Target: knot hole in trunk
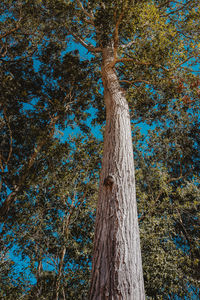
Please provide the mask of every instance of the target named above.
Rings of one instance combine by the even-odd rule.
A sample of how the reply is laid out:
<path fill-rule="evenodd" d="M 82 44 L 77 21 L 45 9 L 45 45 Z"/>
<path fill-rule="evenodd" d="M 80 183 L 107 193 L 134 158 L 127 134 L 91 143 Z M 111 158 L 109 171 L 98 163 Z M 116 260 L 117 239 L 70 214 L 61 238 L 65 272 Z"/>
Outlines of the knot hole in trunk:
<path fill-rule="evenodd" d="M 103 183 L 105 187 L 108 187 L 112 190 L 113 185 L 115 181 L 114 177 L 112 175 L 108 175 L 104 180 L 104 183 Z"/>

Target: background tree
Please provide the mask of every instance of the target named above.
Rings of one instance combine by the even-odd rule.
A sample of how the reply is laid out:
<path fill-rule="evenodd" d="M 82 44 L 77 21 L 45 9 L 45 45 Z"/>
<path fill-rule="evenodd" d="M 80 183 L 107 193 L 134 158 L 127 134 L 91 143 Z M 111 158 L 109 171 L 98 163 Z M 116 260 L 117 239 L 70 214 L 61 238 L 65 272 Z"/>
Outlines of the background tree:
<path fill-rule="evenodd" d="M 7 220 L 3 230 L 4 241 L 3 245 L 14 253 L 15 257 L 21 260 L 23 265 L 28 270 L 24 273 L 29 275 L 29 281 L 20 280 L 21 272 L 16 276 L 12 270 L 8 271 L 8 278 L 11 282 L 15 276 L 19 286 L 14 289 L 20 290 L 22 299 L 58 299 L 64 295 L 65 299 L 71 299 L 79 296 L 80 290 L 82 294 L 86 294 L 89 281 L 89 275 L 90 271 L 89 266 L 91 255 L 93 231 L 93 223 L 95 204 L 95 199 L 98 164 L 98 145 L 91 135 L 85 143 L 82 137 L 71 139 L 71 147 L 66 148 L 66 144 L 58 144 L 53 146 L 48 156 L 48 163 L 45 163 L 38 176 L 38 181 L 33 185 L 22 195 L 18 196 L 18 200 L 12 208 L 12 213 L 17 217 Z M 2 299 L 8 295 L 8 284 L 2 287 Z M 84 146 L 91 145 L 90 149 L 86 152 Z M 97 156 L 95 161 L 91 156 L 91 152 Z M 16 294 L 16 290 L 12 289 L 12 297 Z M 14 271 L 16 262 L 12 261 L 13 267 Z"/>
<path fill-rule="evenodd" d="M 88 98 L 91 94 L 90 83 L 92 77 L 88 78 L 88 62 L 81 62 L 78 57 L 71 53 L 62 54 L 62 51 L 66 50 L 66 44 L 59 41 L 63 33 L 60 32 L 56 41 L 50 33 L 52 33 L 51 20 L 46 17 L 45 9 L 40 10 L 39 2 L 15 2 L 3 1 L 2 8 L 4 21 L 1 26 L 1 38 L 3 47 L 6 47 L 6 52 L 1 57 L 1 101 L 0 106 L 1 112 L 1 154 L 0 158 L 1 178 L 1 215 L 4 218 L 11 205 L 16 199 L 17 195 L 24 192 L 25 186 L 29 185 L 33 179 L 35 167 L 34 165 L 38 158 L 40 151 L 46 148 L 46 155 L 53 142 L 55 133 L 57 127 L 61 129 L 72 126 L 80 126 L 82 130 L 88 131 L 89 127 L 87 126 L 85 121 L 89 115 L 86 110 L 89 106 Z M 79 90 L 75 89 L 74 82 L 82 85 L 83 90 Z M 64 70 L 62 78 L 60 78 L 61 65 Z M 27 30 L 30 26 L 30 21 L 32 25 L 31 31 Z M 40 24 L 38 18 L 42 20 Z M 79 71 L 85 69 L 85 71 Z"/>
<path fill-rule="evenodd" d="M 165 298 L 169 296 L 172 300 L 177 296 L 181 298 L 186 297 L 189 299 L 198 295 L 198 288 L 199 248 L 199 236 L 198 232 L 199 224 L 199 170 L 195 166 L 195 162 L 199 155 L 199 140 L 195 132 L 199 130 L 199 118 L 196 112 L 199 111 L 199 102 L 195 102 L 186 108 L 184 103 L 177 101 L 172 104 L 177 106 L 177 110 L 171 109 L 169 110 L 164 121 L 159 123 L 148 135 L 148 146 L 145 147 L 145 152 L 136 156 L 137 166 L 137 185 L 138 204 L 142 213 L 139 217 L 140 222 L 142 246 L 142 253 L 144 268 L 145 286 L 147 295 L 153 298 L 161 296 Z M 179 111 L 179 117 L 176 116 Z"/>

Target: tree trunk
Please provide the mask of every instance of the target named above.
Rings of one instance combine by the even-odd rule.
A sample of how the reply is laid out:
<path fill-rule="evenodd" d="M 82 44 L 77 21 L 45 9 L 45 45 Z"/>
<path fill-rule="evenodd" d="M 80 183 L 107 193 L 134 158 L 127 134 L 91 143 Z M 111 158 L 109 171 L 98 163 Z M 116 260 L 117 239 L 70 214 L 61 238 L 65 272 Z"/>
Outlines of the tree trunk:
<path fill-rule="evenodd" d="M 140 243 L 137 210 L 135 190 L 134 165 L 133 154 L 129 109 L 124 92 L 121 88 L 116 74 L 113 67 L 109 66 L 114 59 L 112 47 L 107 47 L 103 53 L 102 76 L 104 87 L 104 97 L 106 108 L 106 124 L 104 140 L 104 151 L 100 181 L 100 186 L 96 220 L 93 261 L 92 276 L 90 295 L 90 300 L 110 299 L 115 300 L 136 300 L 145 299 Z"/>

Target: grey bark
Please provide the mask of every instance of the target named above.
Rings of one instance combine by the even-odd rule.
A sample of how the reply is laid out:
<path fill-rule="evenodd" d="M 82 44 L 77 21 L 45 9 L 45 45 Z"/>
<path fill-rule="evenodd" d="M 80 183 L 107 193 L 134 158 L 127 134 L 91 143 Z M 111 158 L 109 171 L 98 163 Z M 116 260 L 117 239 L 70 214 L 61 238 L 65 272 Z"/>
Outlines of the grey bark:
<path fill-rule="evenodd" d="M 94 248 L 91 285 L 89 299 L 92 300 L 101 300 L 105 299 L 114 300 L 145 300 L 140 243 L 135 189 L 134 163 L 133 154 L 129 108 L 126 100 L 125 95 L 120 86 L 118 78 L 113 68 L 109 65 L 114 59 L 112 47 L 103 50 L 102 76 L 104 85 L 104 99 L 106 107 L 106 125 L 104 139 L 104 150 L 100 182 L 99 196 L 96 217 Z"/>

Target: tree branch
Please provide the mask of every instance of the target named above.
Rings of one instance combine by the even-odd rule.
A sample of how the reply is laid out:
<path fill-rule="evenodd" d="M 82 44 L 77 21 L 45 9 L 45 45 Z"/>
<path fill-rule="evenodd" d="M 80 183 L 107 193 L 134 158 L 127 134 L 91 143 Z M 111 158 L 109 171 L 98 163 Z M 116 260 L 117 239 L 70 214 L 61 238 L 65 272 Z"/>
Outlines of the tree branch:
<path fill-rule="evenodd" d="M 169 70 L 173 70 L 176 69 L 180 67 L 191 59 L 195 57 L 193 56 L 191 56 L 189 57 L 182 62 L 180 63 L 176 66 Z"/>
<path fill-rule="evenodd" d="M 81 1 L 79 0 L 77 0 L 79 6 L 85 15 L 86 16 L 90 18 L 91 20 L 95 19 L 94 18 L 84 7 Z M 94 25 L 94 23 L 92 20 L 92 24 Z"/>
<path fill-rule="evenodd" d="M 4 221 L 7 214 L 10 208 L 10 204 L 15 201 L 17 195 L 17 191 L 18 192 L 20 187 L 18 186 L 17 186 L 14 191 L 11 192 L 3 203 L 1 207 L 0 217 L 0 221 Z"/>
<path fill-rule="evenodd" d="M 119 26 L 121 22 L 124 15 L 124 11 L 123 10 L 119 17 L 115 25 L 114 36 L 114 59 L 117 59 L 117 52 L 119 41 Z"/>
<path fill-rule="evenodd" d="M 6 42 L 5 45 L 2 46 L 0 50 L 0 53 L 1 57 L 5 57 L 8 51 L 8 46 Z"/>
<path fill-rule="evenodd" d="M 170 4 L 171 2 L 174 2 L 175 3 L 175 1 L 171 1 L 171 0 L 166 1 L 165 3 L 163 3 L 157 6 L 158 9 L 162 8 L 162 7 L 165 7 L 167 4 Z M 177 3 L 177 2 L 176 2 Z"/>
<path fill-rule="evenodd" d="M 4 38 L 18 30 L 20 25 L 20 22 L 22 18 L 21 14 L 22 12 L 20 9 L 20 14 L 19 19 L 16 23 L 15 21 L 16 25 L 13 29 L 11 29 L 3 34 L 1 36 L 0 34 L 0 39 Z"/>
<path fill-rule="evenodd" d="M 129 62 L 134 62 L 135 64 L 142 65 L 148 65 L 146 66 L 153 64 L 149 62 L 142 62 L 138 61 L 133 58 L 118 58 L 120 59 L 115 58 L 111 63 L 109 63 L 107 67 L 113 68 L 116 64 L 122 62 L 122 63 Z"/>
<path fill-rule="evenodd" d="M 2 163 L 3 158 L 0 152 L 0 168 L 2 172 L 4 171 L 3 162 Z"/>
<path fill-rule="evenodd" d="M 114 60 L 110 65 L 110 67 L 114 67 L 116 63 L 120 63 L 120 62 L 124 63 L 129 62 L 133 62 L 138 65 L 144 65 L 148 66 L 152 65 L 158 68 L 160 68 L 167 72 L 169 72 L 173 70 L 174 70 L 174 68 L 170 69 L 166 69 L 166 68 L 160 65 L 155 64 L 152 62 L 139 61 L 134 59 L 135 58 L 121 58 Z"/>
<path fill-rule="evenodd" d="M 78 42 L 90 52 L 94 53 L 101 52 L 102 52 L 102 49 L 99 47 L 97 48 L 91 45 L 86 43 L 84 39 L 83 39 L 73 32 L 71 31 L 68 32 L 74 37 L 74 39 Z"/>
<path fill-rule="evenodd" d="M 119 82 L 126 83 L 132 85 L 130 84 L 138 83 L 142 82 L 148 84 L 153 84 L 151 82 L 146 80 L 141 79 L 137 79 L 135 80 L 130 81 L 128 80 L 119 80 Z"/>
<path fill-rule="evenodd" d="M 72 201 L 70 205 L 70 207 L 69 211 L 67 215 L 68 216 L 64 218 L 63 225 L 63 236 L 64 234 L 67 239 L 68 237 L 69 226 L 70 224 L 71 218 L 73 214 L 75 207 L 76 193 L 74 193 Z M 66 251 L 66 246 L 64 245 L 61 252 L 59 264 L 58 269 L 58 274 L 56 282 L 56 300 L 58 300 L 59 294 L 60 282 L 62 274 L 63 269 L 64 259 Z M 83 196 L 84 197 L 86 196 L 88 189 L 88 185 L 86 189 L 86 190 Z"/>
<path fill-rule="evenodd" d="M 34 149 L 34 151 L 29 160 L 27 170 L 29 170 L 33 165 L 38 154 L 43 146 L 46 142 L 45 139 L 41 139 L 37 146 Z M 58 116 L 54 116 L 54 118 L 52 118 L 50 123 L 49 128 L 51 128 L 51 130 L 49 135 L 50 139 L 53 135 L 55 130 L 55 124 L 58 119 Z"/>
<path fill-rule="evenodd" d="M 130 47 L 134 44 L 136 44 L 136 42 L 134 41 L 129 42 L 128 44 L 124 44 L 119 47 L 123 49 Z"/>
<path fill-rule="evenodd" d="M 116 59 L 115 64 L 118 63 L 123 62 L 121 63 L 130 62 L 134 62 L 135 64 L 142 65 L 148 65 L 146 66 L 153 64 L 150 62 L 146 62 L 138 61 L 133 58 L 118 58 L 120 59 Z"/>
<path fill-rule="evenodd" d="M 190 245 L 191 239 L 192 238 L 190 238 L 188 233 L 183 223 L 182 217 L 180 212 L 177 207 L 176 210 L 179 216 L 179 218 L 178 222 L 181 226 L 185 234 L 185 236 L 187 240 L 189 243 Z"/>
<path fill-rule="evenodd" d="M 19 29 L 19 24 L 16 24 L 18 25 L 14 28 L 1 35 L 0 34 L 0 39 L 4 38 L 11 34 Z"/>

